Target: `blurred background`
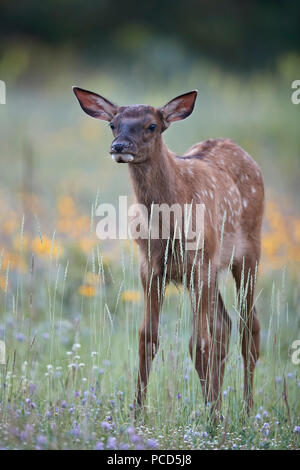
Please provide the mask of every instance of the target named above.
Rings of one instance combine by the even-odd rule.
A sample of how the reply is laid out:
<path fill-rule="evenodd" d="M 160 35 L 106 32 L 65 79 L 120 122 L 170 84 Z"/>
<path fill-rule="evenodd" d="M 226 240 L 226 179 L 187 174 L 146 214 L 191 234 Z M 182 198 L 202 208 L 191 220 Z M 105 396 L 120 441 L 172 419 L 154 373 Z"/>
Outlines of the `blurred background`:
<path fill-rule="evenodd" d="M 98 92 L 118 104 L 147 103 L 159 106 L 180 93 L 197 88 L 199 93 L 195 111 L 189 119 L 173 125 L 165 135 L 166 143 L 179 154 L 193 143 L 212 137 L 232 137 L 254 157 L 262 168 L 267 190 L 263 248 L 265 268 L 274 270 L 300 261 L 299 247 L 300 233 L 299 203 L 300 107 L 291 103 L 291 83 L 300 77 L 300 4 L 296 1 L 209 1 L 183 0 L 140 2 L 129 0 L 125 2 L 62 0 L 31 0 L 21 3 L 14 0 L 2 0 L 0 7 L 0 79 L 6 82 L 6 105 L 0 105 L 0 174 L 1 228 L 0 245 L 8 252 L 4 268 L 22 265 L 18 253 L 21 230 L 22 246 L 41 253 L 49 251 L 53 234 L 88 251 L 91 245 L 90 216 L 96 202 L 117 202 L 119 195 L 132 193 L 126 166 L 114 165 L 108 154 L 112 134 L 106 123 L 87 117 L 80 109 L 70 87 L 75 85 Z M 49 242 L 40 247 L 41 233 Z"/>

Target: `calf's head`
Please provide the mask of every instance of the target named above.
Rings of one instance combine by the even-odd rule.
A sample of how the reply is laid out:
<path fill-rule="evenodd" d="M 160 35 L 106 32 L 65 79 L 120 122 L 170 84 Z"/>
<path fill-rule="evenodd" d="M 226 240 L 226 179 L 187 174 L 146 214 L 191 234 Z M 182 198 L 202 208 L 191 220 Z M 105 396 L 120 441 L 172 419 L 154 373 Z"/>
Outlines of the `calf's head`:
<path fill-rule="evenodd" d="M 114 138 L 111 145 L 110 153 L 115 161 L 119 163 L 131 163 L 136 164 L 144 162 L 150 159 L 160 140 L 162 132 L 174 121 L 185 119 L 192 113 L 197 95 L 197 90 L 178 96 L 159 109 L 146 105 L 132 105 L 119 107 L 100 95 L 74 86 L 73 90 L 82 108 L 89 116 L 109 122 L 113 133 Z"/>

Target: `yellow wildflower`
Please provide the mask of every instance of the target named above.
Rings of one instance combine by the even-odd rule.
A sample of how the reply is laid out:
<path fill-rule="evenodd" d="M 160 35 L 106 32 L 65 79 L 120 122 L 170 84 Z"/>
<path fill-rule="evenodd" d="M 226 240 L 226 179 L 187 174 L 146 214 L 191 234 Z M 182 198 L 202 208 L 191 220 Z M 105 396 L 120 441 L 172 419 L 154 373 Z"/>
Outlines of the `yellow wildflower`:
<path fill-rule="evenodd" d="M 93 297 L 96 295 L 96 291 L 95 287 L 87 284 L 79 286 L 78 291 L 81 296 L 88 297 Z"/>
<path fill-rule="evenodd" d="M 5 276 L 0 276 L 0 289 L 5 292 L 7 291 L 7 281 Z"/>
<path fill-rule="evenodd" d="M 46 237 L 42 237 L 42 240 L 38 237 L 32 241 L 32 250 L 38 255 L 43 257 L 48 256 L 56 257 L 56 256 L 62 252 L 61 248 L 56 241 L 52 241 L 50 238 Z"/>
<path fill-rule="evenodd" d="M 128 291 L 123 291 L 121 295 L 121 299 L 125 302 L 135 303 L 140 302 L 142 297 L 140 292 L 139 291 L 127 290 Z"/>
<path fill-rule="evenodd" d="M 67 217 L 69 218 L 75 216 L 76 212 L 76 209 L 74 200 L 69 196 L 64 196 L 59 199 L 58 206 L 58 212 L 61 218 L 62 217 Z"/>

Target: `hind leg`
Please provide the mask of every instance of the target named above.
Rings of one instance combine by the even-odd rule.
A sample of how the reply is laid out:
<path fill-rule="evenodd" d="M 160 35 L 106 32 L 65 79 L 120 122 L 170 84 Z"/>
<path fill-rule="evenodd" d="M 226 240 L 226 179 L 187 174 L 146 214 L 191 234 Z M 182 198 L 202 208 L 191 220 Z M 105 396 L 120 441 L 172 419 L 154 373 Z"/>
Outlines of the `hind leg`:
<path fill-rule="evenodd" d="M 216 347 L 219 349 L 216 352 L 217 359 L 216 360 L 217 366 L 219 370 L 219 387 L 218 385 L 219 393 L 219 406 L 221 406 L 222 391 L 222 387 L 224 376 L 226 359 L 228 354 L 229 348 L 230 338 L 231 332 L 232 322 L 225 307 L 220 291 L 218 294 L 217 316 L 216 335 Z"/>
<path fill-rule="evenodd" d="M 253 405 L 253 380 L 256 363 L 259 357 L 260 343 L 260 325 L 255 306 L 253 305 L 254 299 L 254 292 L 256 277 L 256 271 L 259 257 L 254 255 L 252 251 L 252 256 L 246 256 L 242 262 L 234 264 L 232 270 L 238 291 L 239 301 L 240 323 L 240 329 L 242 353 L 244 364 L 244 397 L 247 407 L 248 414 Z"/>
<path fill-rule="evenodd" d="M 209 290 L 205 281 L 201 293 L 197 292 L 192 294 L 193 324 L 193 333 L 191 338 L 189 347 L 191 357 L 195 365 L 200 380 L 205 403 L 211 402 L 212 407 L 212 411 L 219 410 L 221 405 L 221 388 L 224 376 L 225 362 L 228 350 L 231 328 L 231 321 L 227 313 L 221 297 L 220 293 L 216 291 L 216 284 L 213 284 L 213 289 Z M 215 302 L 217 302 L 216 308 L 214 308 Z"/>

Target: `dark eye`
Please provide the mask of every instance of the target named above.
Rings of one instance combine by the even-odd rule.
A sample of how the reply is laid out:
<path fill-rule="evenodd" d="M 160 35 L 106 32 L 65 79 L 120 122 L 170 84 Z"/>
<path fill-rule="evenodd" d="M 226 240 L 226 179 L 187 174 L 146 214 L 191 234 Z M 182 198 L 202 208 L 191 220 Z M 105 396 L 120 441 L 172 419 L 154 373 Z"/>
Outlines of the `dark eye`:
<path fill-rule="evenodd" d="M 156 128 L 156 124 L 153 123 L 149 125 L 148 130 L 150 130 L 152 133 Z"/>
<path fill-rule="evenodd" d="M 113 131 L 115 127 L 113 123 L 111 121 L 110 126 L 110 127 Z"/>

